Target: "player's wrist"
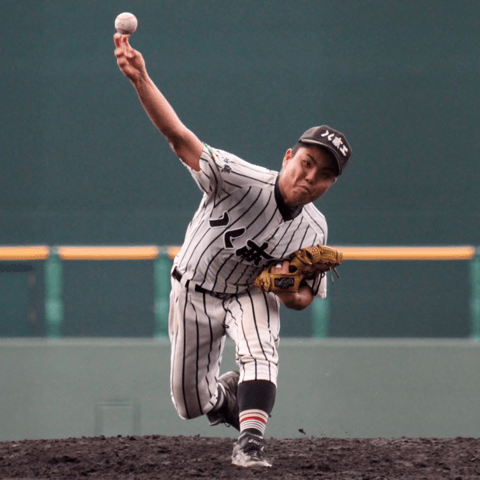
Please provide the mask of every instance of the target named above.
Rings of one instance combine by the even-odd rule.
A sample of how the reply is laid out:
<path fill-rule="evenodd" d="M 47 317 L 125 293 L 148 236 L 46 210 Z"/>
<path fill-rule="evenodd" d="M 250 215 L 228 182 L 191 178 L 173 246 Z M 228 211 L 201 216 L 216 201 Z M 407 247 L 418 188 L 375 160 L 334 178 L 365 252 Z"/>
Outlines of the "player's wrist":
<path fill-rule="evenodd" d="M 130 77 L 130 80 L 134 87 L 138 90 L 146 87 L 151 81 L 146 70 L 143 70 Z"/>

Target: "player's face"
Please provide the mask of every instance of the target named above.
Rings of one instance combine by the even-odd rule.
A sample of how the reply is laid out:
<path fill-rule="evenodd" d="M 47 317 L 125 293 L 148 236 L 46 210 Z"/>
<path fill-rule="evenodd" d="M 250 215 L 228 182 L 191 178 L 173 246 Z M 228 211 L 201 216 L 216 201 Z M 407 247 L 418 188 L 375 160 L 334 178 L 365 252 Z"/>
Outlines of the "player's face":
<path fill-rule="evenodd" d="M 330 154 L 322 149 L 314 146 L 306 146 L 300 148 L 293 157 L 291 148 L 286 153 L 283 162 L 283 167 L 280 175 L 279 184 L 280 192 L 286 204 L 292 206 L 297 205 L 305 205 L 317 199 L 326 193 L 336 181 L 337 173 L 337 168 Z"/>

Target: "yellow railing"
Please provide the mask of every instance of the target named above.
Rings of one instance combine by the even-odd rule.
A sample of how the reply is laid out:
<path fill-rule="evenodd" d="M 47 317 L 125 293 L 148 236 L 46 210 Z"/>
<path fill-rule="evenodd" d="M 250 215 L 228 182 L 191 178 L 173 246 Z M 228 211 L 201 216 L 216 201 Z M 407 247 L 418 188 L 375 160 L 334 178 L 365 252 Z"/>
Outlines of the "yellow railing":
<path fill-rule="evenodd" d="M 433 247 L 422 247 L 380 246 L 379 247 L 371 246 L 346 246 L 344 247 L 336 247 L 344 253 L 344 260 L 470 260 L 474 258 L 477 250 L 471 246 Z"/>
<path fill-rule="evenodd" d="M 464 246 L 436 247 L 428 246 L 424 247 L 416 246 L 411 247 L 395 246 L 335 246 L 343 251 L 345 260 L 472 260 L 476 254 L 476 249 L 472 246 Z M 158 258 L 161 253 L 166 253 L 172 260 L 181 248 L 176 246 L 163 247 L 153 246 L 60 246 L 55 248 L 57 255 L 63 260 L 152 260 Z M 47 246 L 1 246 L 0 251 L 0 260 L 45 260 L 50 256 L 51 248 Z"/>
<path fill-rule="evenodd" d="M 147 260 L 154 261 L 155 305 L 156 331 L 154 336 L 167 337 L 171 262 L 180 249 L 176 246 L 62 246 L 52 247 L 41 245 L 39 246 L 0 246 L 0 261 L 32 261 L 41 260 L 45 261 L 45 315 L 47 326 L 47 336 L 51 338 L 61 337 L 61 326 L 63 321 L 62 280 L 62 262 L 80 260 Z M 364 261 L 421 260 L 425 261 L 470 260 L 472 293 L 471 302 L 471 337 L 480 340 L 480 249 L 470 246 L 337 246 L 344 254 L 345 261 L 355 260 Z M 314 331 L 317 337 L 325 336 L 328 314 L 326 302 L 316 302 L 317 306 L 314 310 Z"/>

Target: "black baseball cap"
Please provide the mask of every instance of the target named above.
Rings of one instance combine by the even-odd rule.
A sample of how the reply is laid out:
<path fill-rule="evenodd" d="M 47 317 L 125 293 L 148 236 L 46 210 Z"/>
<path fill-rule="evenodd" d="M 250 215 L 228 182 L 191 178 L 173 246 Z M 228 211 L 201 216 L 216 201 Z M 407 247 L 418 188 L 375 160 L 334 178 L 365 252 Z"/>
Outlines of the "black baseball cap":
<path fill-rule="evenodd" d="M 341 175 L 347 164 L 351 156 L 351 149 L 345 136 L 340 132 L 328 126 L 323 126 L 313 127 L 306 131 L 300 138 L 298 142 L 305 144 L 313 144 L 322 146 L 332 152 L 337 162 L 338 168 L 338 175 Z"/>

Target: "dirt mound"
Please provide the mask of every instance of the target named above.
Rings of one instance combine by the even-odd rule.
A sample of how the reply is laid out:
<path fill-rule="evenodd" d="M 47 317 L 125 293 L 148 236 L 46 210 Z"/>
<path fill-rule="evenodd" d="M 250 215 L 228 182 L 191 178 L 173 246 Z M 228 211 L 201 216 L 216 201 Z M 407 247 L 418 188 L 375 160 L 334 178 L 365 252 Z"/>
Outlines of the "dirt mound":
<path fill-rule="evenodd" d="M 273 461 L 273 467 L 254 470 L 233 466 L 230 462 L 233 440 L 222 438 L 186 437 L 170 437 L 154 435 L 148 436 L 73 438 L 62 440 L 28 440 L 16 442 L 0 442 L 0 479 L 71 479 L 75 478 L 110 479 L 210 479 L 339 479 L 356 479 L 369 480 L 389 479 L 442 479 L 461 480 L 480 479 L 480 439 L 466 438 L 439 439 L 435 438 L 363 439 L 339 439 L 307 437 L 298 439 L 267 439 L 267 453 Z"/>

